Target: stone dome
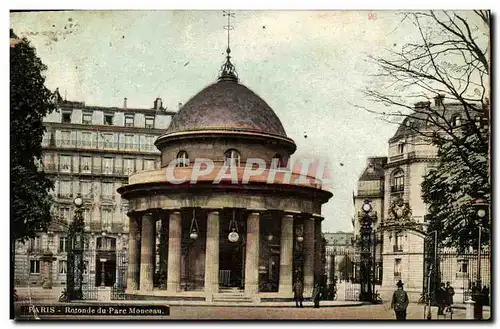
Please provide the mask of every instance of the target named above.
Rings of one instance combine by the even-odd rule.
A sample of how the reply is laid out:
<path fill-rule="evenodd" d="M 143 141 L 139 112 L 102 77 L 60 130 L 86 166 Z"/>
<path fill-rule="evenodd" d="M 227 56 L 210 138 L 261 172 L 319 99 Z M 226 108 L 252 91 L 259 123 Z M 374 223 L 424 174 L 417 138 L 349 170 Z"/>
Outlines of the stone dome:
<path fill-rule="evenodd" d="M 220 130 L 250 132 L 254 132 L 274 135 L 286 137 L 286 133 L 280 120 L 268 104 L 261 98 L 251 90 L 236 81 L 222 79 L 217 82 L 205 88 L 193 97 L 174 115 L 165 135 L 181 132 L 215 130 Z"/>

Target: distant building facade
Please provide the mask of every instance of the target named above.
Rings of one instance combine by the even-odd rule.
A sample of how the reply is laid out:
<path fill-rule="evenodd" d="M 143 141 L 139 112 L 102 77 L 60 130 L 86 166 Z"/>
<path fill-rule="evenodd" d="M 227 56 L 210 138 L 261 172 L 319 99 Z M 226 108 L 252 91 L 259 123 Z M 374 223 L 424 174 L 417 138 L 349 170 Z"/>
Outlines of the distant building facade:
<path fill-rule="evenodd" d="M 117 253 L 126 252 L 128 244 L 128 202 L 120 197 L 116 190 L 121 186 L 128 183 L 128 176 L 137 172 L 158 169 L 160 161 L 160 153 L 154 145 L 156 138 L 163 133 L 169 124 L 173 113 L 165 110 L 162 105 L 162 100 L 157 98 L 152 109 L 128 108 L 125 100 L 122 108 L 94 106 L 89 106 L 81 102 L 64 101 L 56 89 L 55 98 L 58 109 L 44 118 L 46 130 L 42 143 L 43 149 L 43 159 L 40 169 L 45 171 L 54 182 L 53 196 L 56 202 L 52 210 L 53 218 L 47 233 L 41 233 L 24 244 L 17 243 L 16 248 L 14 278 L 16 286 L 34 285 L 48 287 L 66 284 L 68 242 L 67 237 L 67 229 L 74 216 L 74 199 L 79 192 L 84 200 L 82 207 L 88 241 L 85 261 L 85 278 L 91 280 L 94 285 L 112 286 L 116 282 Z"/>

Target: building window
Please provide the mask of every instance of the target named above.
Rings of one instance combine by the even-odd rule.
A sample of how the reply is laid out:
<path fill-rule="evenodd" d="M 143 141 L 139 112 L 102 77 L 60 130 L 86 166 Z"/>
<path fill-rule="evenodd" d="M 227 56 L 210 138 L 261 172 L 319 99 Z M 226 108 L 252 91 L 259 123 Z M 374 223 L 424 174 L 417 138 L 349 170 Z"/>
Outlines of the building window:
<path fill-rule="evenodd" d="M 145 141 L 144 145 L 142 145 L 144 150 L 149 151 L 155 150 L 155 148 L 154 144 L 156 136 L 145 136 Z"/>
<path fill-rule="evenodd" d="M 72 145 L 71 138 L 71 132 L 69 131 L 61 131 L 61 145 L 64 146 L 68 147 Z"/>
<path fill-rule="evenodd" d="M 64 198 L 69 198 L 72 196 L 71 189 L 72 182 L 70 181 L 60 181 L 59 186 L 59 197 Z"/>
<path fill-rule="evenodd" d="M 89 262 L 88 261 L 84 261 L 84 267 L 83 272 L 84 274 L 88 274 L 89 264 Z"/>
<path fill-rule="evenodd" d="M 90 174 L 92 169 L 92 158 L 88 156 L 82 156 L 81 159 L 81 173 L 86 173 Z"/>
<path fill-rule="evenodd" d="M 59 260 L 58 266 L 58 270 L 59 274 L 66 274 L 67 272 L 67 261 L 65 260 Z"/>
<path fill-rule="evenodd" d="M 33 274 L 39 274 L 40 272 L 40 261 L 38 260 L 30 260 L 30 273 Z"/>
<path fill-rule="evenodd" d="M 114 251 L 116 248 L 116 239 L 111 237 L 98 237 L 96 243 L 97 245 L 97 249 L 101 251 Z"/>
<path fill-rule="evenodd" d="M 401 277 L 401 259 L 397 258 L 394 263 L 394 276 L 395 280 L 400 279 Z"/>
<path fill-rule="evenodd" d="M 63 172 L 67 173 L 71 172 L 71 156 L 61 155 L 59 157 L 59 168 L 61 172 Z"/>
<path fill-rule="evenodd" d="M 275 169 L 284 168 L 286 167 L 285 161 L 283 159 L 281 155 L 277 154 L 272 158 L 271 165 L 271 169 Z"/>
<path fill-rule="evenodd" d="M 179 151 L 176 158 L 177 158 L 177 167 L 188 167 L 190 162 L 189 160 L 188 153 L 185 151 Z"/>
<path fill-rule="evenodd" d="M 71 123 L 71 112 L 63 112 L 62 115 L 62 123 Z"/>
<path fill-rule="evenodd" d="M 134 173 L 135 167 L 135 159 L 124 159 L 124 172 L 126 175 L 130 175 L 130 174 Z"/>
<path fill-rule="evenodd" d="M 59 237 L 59 252 L 67 252 L 68 250 L 68 238 L 66 237 Z"/>
<path fill-rule="evenodd" d="M 144 170 L 154 170 L 155 168 L 155 161 L 153 160 L 146 160 L 148 159 L 144 160 Z"/>
<path fill-rule="evenodd" d="M 113 158 L 103 158 L 103 165 L 102 172 L 105 174 L 113 174 Z"/>
<path fill-rule="evenodd" d="M 404 152 L 404 148 L 405 144 L 403 143 L 399 143 L 398 146 L 398 154 L 403 154 Z"/>
<path fill-rule="evenodd" d="M 89 208 L 83 208 L 82 212 L 85 224 L 86 223 L 90 223 L 91 221 L 91 212 Z"/>
<path fill-rule="evenodd" d="M 148 128 L 154 128 L 154 117 L 145 117 L 145 127 Z"/>
<path fill-rule="evenodd" d="M 69 221 L 70 219 L 70 208 L 68 207 L 60 207 L 59 210 L 59 216 L 62 220 Z"/>
<path fill-rule="evenodd" d="M 130 135 L 126 134 L 128 135 L 124 135 L 124 148 L 127 149 L 133 149 L 134 147 L 134 135 Z"/>
<path fill-rule="evenodd" d="M 113 114 L 104 114 L 104 125 L 113 125 Z"/>
<path fill-rule="evenodd" d="M 392 176 L 391 192 L 399 192 L 404 191 L 404 174 L 403 170 L 399 169 L 394 172 Z"/>
<path fill-rule="evenodd" d="M 452 127 L 459 127 L 461 124 L 461 117 L 458 115 L 456 115 L 452 117 L 451 122 Z"/>
<path fill-rule="evenodd" d="M 81 137 L 81 145 L 84 147 L 91 147 L 92 145 L 92 133 L 90 132 L 82 132 Z"/>
<path fill-rule="evenodd" d="M 114 184 L 109 182 L 103 182 L 102 185 L 102 197 L 106 199 L 112 199 L 114 194 L 113 187 Z"/>
<path fill-rule="evenodd" d="M 31 237 L 29 244 L 29 251 L 33 252 L 41 250 L 40 249 L 40 238 L 38 237 L 33 237 L 32 239 Z"/>
<path fill-rule="evenodd" d="M 103 133 L 102 135 L 101 133 L 102 144 L 103 148 L 104 148 L 108 149 L 113 148 L 113 144 L 114 136 L 112 133 Z"/>
<path fill-rule="evenodd" d="M 92 123 L 92 113 L 83 113 L 82 118 L 82 124 L 91 125 Z"/>
<path fill-rule="evenodd" d="M 225 165 L 228 166 L 235 166 L 239 167 L 240 165 L 240 156 L 239 152 L 233 149 L 229 149 L 231 150 L 227 150 L 224 155 L 225 157 Z"/>
<path fill-rule="evenodd" d="M 394 240 L 393 251 L 396 252 L 402 252 L 403 250 L 403 235 L 401 232 L 397 232 L 395 235 Z"/>
<path fill-rule="evenodd" d="M 101 208 L 101 220 L 102 228 L 105 230 L 109 229 L 111 225 L 112 217 L 112 209 L 108 207 L 105 207 Z"/>
<path fill-rule="evenodd" d="M 130 115 L 126 115 L 125 118 L 125 127 L 134 127 L 134 116 Z"/>
<path fill-rule="evenodd" d="M 92 182 L 86 181 L 82 181 L 80 184 L 82 197 L 86 198 L 90 198 L 92 195 Z"/>
<path fill-rule="evenodd" d="M 457 261 L 457 265 L 458 269 L 457 273 L 457 277 L 467 277 L 468 273 L 469 265 L 468 260 L 463 260 L 463 259 Z"/>

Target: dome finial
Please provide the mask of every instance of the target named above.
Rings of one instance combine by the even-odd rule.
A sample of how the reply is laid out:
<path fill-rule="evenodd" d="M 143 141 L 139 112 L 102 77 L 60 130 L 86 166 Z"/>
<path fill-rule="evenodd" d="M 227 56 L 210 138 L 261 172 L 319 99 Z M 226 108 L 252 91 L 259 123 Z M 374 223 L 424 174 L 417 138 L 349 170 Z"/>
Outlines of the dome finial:
<path fill-rule="evenodd" d="M 231 58 L 230 53 L 231 53 L 230 46 L 230 31 L 235 28 L 230 24 L 230 19 L 235 17 L 234 14 L 229 10 L 227 11 L 223 11 L 223 17 L 228 17 L 228 24 L 223 28 L 227 30 L 227 47 L 226 51 L 227 55 L 226 58 L 226 62 L 222 65 L 219 76 L 219 80 L 226 80 L 238 82 L 238 78 L 237 73 L 235 69 L 235 66 L 231 63 L 230 58 Z"/>

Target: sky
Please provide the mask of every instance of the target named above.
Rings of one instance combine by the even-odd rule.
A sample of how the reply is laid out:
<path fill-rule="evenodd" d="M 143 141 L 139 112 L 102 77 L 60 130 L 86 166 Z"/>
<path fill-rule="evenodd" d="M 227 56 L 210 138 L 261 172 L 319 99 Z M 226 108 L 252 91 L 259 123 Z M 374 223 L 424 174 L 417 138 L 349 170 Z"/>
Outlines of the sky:
<path fill-rule="evenodd" d="M 328 188 L 334 195 L 323 207 L 323 231 L 353 231 L 351 220 L 354 213 L 352 195 L 356 188 L 358 178 L 365 168 L 367 156 L 387 156 L 389 138 L 395 133 L 397 127 L 358 107 L 381 110 L 381 105 L 373 103 L 364 96 L 363 90 L 379 83 L 372 75 L 377 69 L 368 59 L 369 55 L 385 55 L 391 50 L 398 50 L 406 43 L 419 38 L 414 27 L 401 22 L 401 14 L 395 11 L 235 11 L 235 17 L 231 23 L 231 55 L 242 84 L 254 91 L 270 105 L 279 117 L 287 133 L 297 144 L 296 156 L 325 157 L 329 165 L 332 184 Z M 56 87 L 68 100 L 83 101 L 88 105 L 114 106 L 121 107 L 126 96 L 128 107 L 152 108 L 154 99 L 161 97 L 165 106 L 176 112 L 178 102 L 184 103 L 206 86 L 216 81 L 218 72 L 223 63 L 227 44 L 226 20 L 221 11 L 65 11 L 53 12 L 10 13 L 10 24 L 17 36 L 29 38 L 46 67 L 46 86 L 54 91 Z"/>

